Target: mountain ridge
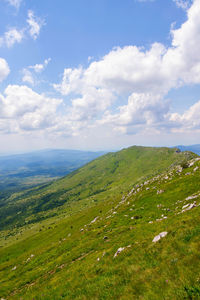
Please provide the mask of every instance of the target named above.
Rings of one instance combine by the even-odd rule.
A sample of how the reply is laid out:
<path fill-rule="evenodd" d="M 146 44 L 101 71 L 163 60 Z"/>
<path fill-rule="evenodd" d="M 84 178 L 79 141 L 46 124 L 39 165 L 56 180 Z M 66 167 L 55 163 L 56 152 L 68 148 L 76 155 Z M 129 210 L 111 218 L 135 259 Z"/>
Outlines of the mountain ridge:
<path fill-rule="evenodd" d="M 92 162 L 64 178 L 53 183 L 54 189 L 60 187 L 60 180 L 65 187 L 67 181 L 70 185 L 73 178 L 75 191 L 83 178 L 82 175 L 89 171 L 93 173 L 87 175 L 86 186 L 90 181 L 99 191 L 99 184 L 104 187 L 107 180 L 116 179 L 106 190 L 91 196 L 86 195 L 87 189 L 82 182 L 82 189 L 81 199 L 77 200 L 75 195 L 71 202 L 65 207 L 60 207 L 63 215 L 58 214 L 49 218 L 21 226 L 12 230 L 6 229 L 0 237 L 2 248 L 0 248 L 0 296 L 7 299 L 80 299 L 197 299 L 200 295 L 199 269 L 200 261 L 198 253 L 200 245 L 199 238 L 200 228 L 199 224 L 200 194 L 200 158 L 196 155 L 189 152 L 183 153 L 173 149 L 164 148 L 158 149 L 134 147 L 115 154 L 111 153 Z M 99 170 L 98 176 L 94 177 L 94 172 Z M 102 182 L 101 176 L 105 177 Z"/>

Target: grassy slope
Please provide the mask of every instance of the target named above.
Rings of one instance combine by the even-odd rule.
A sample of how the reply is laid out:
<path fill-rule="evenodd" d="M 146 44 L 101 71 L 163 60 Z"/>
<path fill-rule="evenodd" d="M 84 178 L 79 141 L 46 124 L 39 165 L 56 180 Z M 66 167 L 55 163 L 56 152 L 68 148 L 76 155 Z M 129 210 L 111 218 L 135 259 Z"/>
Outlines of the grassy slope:
<path fill-rule="evenodd" d="M 160 172 L 178 161 L 182 161 L 185 157 L 193 155 L 189 153 L 176 153 L 175 149 L 161 148 L 135 147 L 131 147 L 116 153 L 110 153 L 95 160 L 67 176 L 43 187 L 35 188 L 26 192 L 18 193 L 14 194 L 6 200 L 0 210 L 0 228 L 10 228 L 14 225 L 20 227 L 26 223 L 30 224 L 51 216 L 62 213 L 65 208 L 68 214 L 70 209 L 69 206 L 73 201 L 86 200 L 85 205 L 89 206 L 93 203 L 104 199 L 108 200 L 129 189 L 133 183 L 138 182 L 153 174 Z"/>
<path fill-rule="evenodd" d="M 133 167 L 130 163 L 122 161 L 124 176 L 120 175 L 117 183 L 118 170 L 109 174 L 115 174 L 116 182 L 107 192 L 97 194 L 100 198 L 89 207 L 80 206 L 80 202 L 76 203 L 78 212 L 67 216 L 59 221 L 55 218 L 35 224 L 37 232 L 11 245 L 0 249 L 0 296 L 8 299 L 69 299 L 194 299 L 198 299 L 200 295 L 200 275 L 199 271 L 200 263 L 199 250 L 200 246 L 199 237 L 200 230 L 199 219 L 200 207 L 196 207 L 187 212 L 179 214 L 184 204 L 195 202 L 185 198 L 200 191 L 200 169 L 194 171 L 199 162 L 181 173 L 166 171 L 164 175 L 150 180 L 145 186 L 140 186 L 138 191 L 128 196 L 128 192 L 139 179 L 144 171 L 150 176 L 149 165 L 153 155 L 158 154 L 156 163 L 160 162 L 161 171 L 176 160 L 179 154 L 162 149 L 149 149 L 151 153 L 146 161 L 140 159 L 141 170 L 138 163 L 138 175 L 131 171 Z M 168 235 L 156 244 L 152 243 L 152 239 L 162 231 L 167 231 Z M 131 245 L 115 258 L 113 256 L 119 247 L 125 247 Z M 133 148 L 126 151 L 132 151 L 137 158 L 138 148 Z M 121 202 L 122 196 L 118 191 L 124 189 L 125 200 Z M 98 179 L 103 171 L 101 170 L 95 181 L 94 175 L 91 179 L 98 183 Z M 163 213 L 168 219 L 157 221 Z M 82 169 L 75 175 L 83 176 Z M 99 217 L 95 223 L 90 222 L 97 216 Z M 162 164 L 162 157 L 169 162 Z M 165 191 L 161 194 L 157 194 L 157 190 Z M 200 196 L 195 199 L 199 205 Z M 141 148 L 142 153 L 148 150 Z M 152 225 L 149 221 L 153 221 Z"/>

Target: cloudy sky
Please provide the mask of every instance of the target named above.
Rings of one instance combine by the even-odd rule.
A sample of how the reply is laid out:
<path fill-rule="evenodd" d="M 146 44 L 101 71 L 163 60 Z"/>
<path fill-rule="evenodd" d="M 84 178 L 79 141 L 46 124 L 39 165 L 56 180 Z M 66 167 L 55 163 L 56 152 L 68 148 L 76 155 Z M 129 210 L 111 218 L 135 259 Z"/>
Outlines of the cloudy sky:
<path fill-rule="evenodd" d="M 200 0 L 67 0 L 0 0 L 0 153 L 24 151 L 46 148 L 66 148 L 100 150 L 117 149 L 135 144 L 155 146 L 200 143 Z"/>

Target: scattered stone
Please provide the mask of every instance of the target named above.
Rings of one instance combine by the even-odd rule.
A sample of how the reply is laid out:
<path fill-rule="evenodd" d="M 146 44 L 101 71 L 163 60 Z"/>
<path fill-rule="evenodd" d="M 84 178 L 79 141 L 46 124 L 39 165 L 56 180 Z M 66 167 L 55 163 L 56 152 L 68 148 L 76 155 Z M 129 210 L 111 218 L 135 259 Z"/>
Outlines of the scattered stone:
<path fill-rule="evenodd" d="M 95 219 L 90 222 L 90 224 L 95 223 L 99 217 L 98 215 L 96 218 L 95 216 Z"/>
<path fill-rule="evenodd" d="M 155 236 L 152 242 L 154 242 L 154 243 L 159 241 L 159 240 L 164 237 L 169 233 L 167 232 L 161 232 L 159 235 Z"/>
<path fill-rule="evenodd" d="M 180 173 L 183 171 L 183 168 L 180 166 L 177 167 L 177 172 Z"/>
<path fill-rule="evenodd" d="M 81 230 L 80 228 L 80 232 L 83 232 L 84 231 L 83 227 Z"/>
<path fill-rule="evenodd" d="M 200 167 L 195 167 L 193 171 L 196 172 L 199 168 Z"/>
<path fill-rule="evenodd" d="M 146 190 L 149 190 L 151 188 L 147 187 Z"/>
<path fill-rule="evenodd" d="M 184 175 L 191 175 L 191 172 L 188 172 Z"/>
<path fill-rule="evenodd" d="M 186 201 L 195 199 L 200 196 L 199 194 L 195 194 L 197 195 L 192 195 L 188 197 L 185 199 Z"/>
<path fill-rule="evenodd" d="M 154 221 L 149 221 L 149 224 L 152 224 L 153 222 Z"/>
<path fill-rule="evenodd" d="M 165 190 L 157 190 L 157 194 L 162 194 L 164 191 Z"/>
<path fill-rule="evenodd" d="M 69 233 L 68 236 L 69 238 L 71 235 L 71 233 Z"/>
<path fill-rule="evenodd" d="M 116 257 L 123 251 L 127 248 L 130 248 L 132 246 L 130 245 L 126 246 L 128 247 L 122 247 L 118 248 L 117 252 L 115 253 L 114 258 Z"/>
<path fill-rule="evenodd" d="M 117 252 L 114 254 L 114 258 L 118 256 L 125 248 L 126 247 L 122 247 L 118 248 Z"/>
<path fill-rule="evenodd" d="M 135 217 L 131 217 L 131 220 L 135 219 L 133 218 Z"/>
<path fill-rule="evenodd" d="M 16 270 L 17 267 L 15 265 L 12 269 L 12 271 Z"/>
<path fill-rule="evenodd" d="M 106 240 L 109 238 L 106 236 L 105 235 L 103 239 Z"/>
<path fill-rule="evenodd" d="M 114 211 L 113 214 L 117 214 L 118 213 Z"/>
<path fill-rule="evenodd" d="M 182 213 L 186 211 L 190 210 L 198 205 L 196 205 L 196 200 L 194 203 L 190 204 L 188 204 L 182 207 Z"/>
<path fill-rule="evenodd" d="M 162 206 L 162 204 L 158 204 L 157 207 L 157 208 L 161 208 Z"/>

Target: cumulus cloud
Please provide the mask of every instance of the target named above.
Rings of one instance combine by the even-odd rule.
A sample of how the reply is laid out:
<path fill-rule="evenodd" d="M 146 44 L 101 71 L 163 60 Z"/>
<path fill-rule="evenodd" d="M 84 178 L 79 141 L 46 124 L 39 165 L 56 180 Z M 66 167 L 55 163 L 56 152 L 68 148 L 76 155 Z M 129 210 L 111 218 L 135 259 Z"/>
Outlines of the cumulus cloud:
<path fill-rule="evenodd" d="M 168 128 L 175 126 L 175 119 L 172 121 L 169 111 L 169 103 L 165 99 L 168 93 L 172 89 L 191 84 L 200 84 L 200 7 L 200 1 L 195 0 L 191 7 L 187 10 L 187 20 L 180 28 L 171 30 L 172 41 L 171 46 L 167 48 L 161 43 L 153 43 L 149 50 L 134 46 L 119 47 L 114 49 L 106 55 L 100 60 L 91 62 L 86 70 L 81 67 L 73 69 L 65 68 L 61 83 L 54 85 L 55 89 L 59 91 L 63 95 L 67 95 L 71 97 L 71 119 L 78 120 L 95 120 L 99 118 L 98 124 L 103 123 L 110 124 L 115 128 L 126 130 L 131 126 L 139 129 L 147 127 Z M 112 103 L 119 98 L 124 100 L 125 104 L 118 107 L 118 111 L 114 113 Z"/>
<path fill-rule="evenodd" d="M 192 4 L 192 0 L 173 0 L 174 3 L 175 1 L 176 6 L 183 9 L 183 10 L 187 10 L 190 6 Z"/>
<path fill-rule="evenodd" d="M 4 90 L 4 95 L 0 95 L 0 124 L 4 123 L 7 124 L 7 132 L 16 132 L 47 129 L 56 126 L 59 119 L 57 113 L 58 107 L 62 104 L 62 100 L 60 99 L 46 97 L 45 95 L 41 95 L 35 92 L 31 89 L 26 86 L 10 85 Z M 5 129 L 4 127 L 0 128 L 1 131 Z"/>
<path fill-rule="evenodd" d="M 22 82 L 29 83 L 29 84 L 34 85 L 34 79 L 32 74 L 28 69 L 24 68 L 22 72 L 23 73 Z"/>
<path fill-rule="evenodd" d="M 24 29 L 20 30 L 16 29 L 17 28 L 13 28 L 11 29 L 4 33 L 5 34 L 1 37 L 0 38 L 0 46 L 4 46 L 4 45 L 8 47 L 8 48 L 12 47 L 15 43 L 20 43 L 22 40 L 24 36 Z"/>
<path fill-rule="evenodd" d="M 51 58 L 47 58 L 49 59 L 45 59 L 43 64 L 37 64 L 33 66 L 29 66 L 28 68 L 32 69 L 37 73 L 39 73 L 43 71 L 47 66 L 51 60 Z"/>
<path fill-rule="evenodd" d="M 13 28 L 10 29 L 3 34 L 3 36 L 0 36 L 0 47 L 5 46 L 9 48 L 11 48 L 14 44 L 19 43 L 21 43 L 23 39 L 28 37 L 29 35 L 32 39 L 36 40 L 38 37 L 40 33 L 41 27 L 45 24 L 43 20 L 35 16 L 33 11 L 28 11 L 28 16 L 27 20 L 26 20 L 29 25 L 21 29 Z M 45 68 L 45 66 L 49 63 L 48 59 L 45 63 L 44 61 L 44 66 L 40 65 L 34 67 L 38 69 Z"/>
<path fill-rule="evenodd" d="M 31 10 L 29 10 L 28 13 L 27 24 L 28 22 L 29 28 L 28 30 L 30 35 L 35 41 L 37 39 L 40 33 L 41 28 L 44 24 L 44 20 L 41 19 L 35 16 L 34 12 Z"/>
<path fill-rule="evenodd" d="M 5 59 L 1 58 L 0 59 L 0 82 L 1 82 L 7 77 L 10 72 L 10 70 L 8 64 Z"/>
<path fill-rule="evenodd" d="M 47 60 L 46 58 L 42 64 L 36 64 L 32 66 L 28 66 L 28 67 L 23 69 L 22 72 L 23 76 L 22 77 L 22 82 L 25 82 L 31 84 L 32 86 L 34 85 L 36 81 L 34 71 L 35 73 L 39 73 L 43 72 L 51 60 L 49 57 Z"/>
<path fill-rule="evenodd" d="M 19 8 L 22 2 L 22 0 L 6 0 L 6 2 L 8 2 L 12 7 L 13 5 L 16 9 L 20 9 Z"/>

